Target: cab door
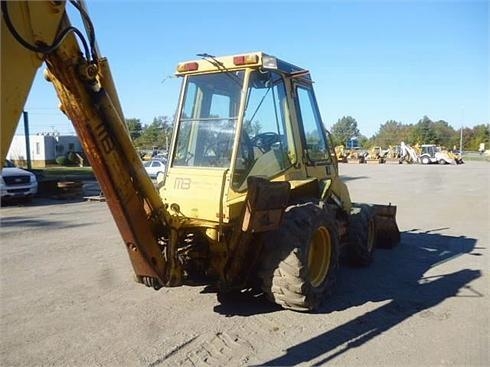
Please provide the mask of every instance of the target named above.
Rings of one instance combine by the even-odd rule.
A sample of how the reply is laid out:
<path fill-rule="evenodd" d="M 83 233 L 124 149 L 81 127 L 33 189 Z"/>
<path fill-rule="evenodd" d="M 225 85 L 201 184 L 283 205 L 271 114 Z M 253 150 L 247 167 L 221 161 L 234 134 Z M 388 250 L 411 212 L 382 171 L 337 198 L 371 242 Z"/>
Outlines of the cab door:
<path fill-rule="evenodd" d="M 294 87 L 296 110 L 298 115 L 297 119 L 299 126 L 303 151 L 303 159 L 306 170 L 307 177 L 315 177 L 322 181 L 333 176 L 335 171 L 335 163 L 331 153 L 331 149 L 318 108 L 314 92 L 311 83 L 307 83 L 295 82 Z"/>

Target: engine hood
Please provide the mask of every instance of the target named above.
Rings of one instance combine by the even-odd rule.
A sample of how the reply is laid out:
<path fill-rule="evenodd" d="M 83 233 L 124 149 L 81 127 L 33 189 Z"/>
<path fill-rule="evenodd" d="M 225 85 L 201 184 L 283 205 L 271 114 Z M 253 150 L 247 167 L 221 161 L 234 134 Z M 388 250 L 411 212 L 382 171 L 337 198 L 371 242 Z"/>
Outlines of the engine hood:
<path fill-rule="evenodd" d="M 33 175 L 32 173 L 27 171 L 20 168 L 14 167 L 6 167 L 1 170 L 1 176 L 6 177 L 12 176 L 29 175 Z"/>

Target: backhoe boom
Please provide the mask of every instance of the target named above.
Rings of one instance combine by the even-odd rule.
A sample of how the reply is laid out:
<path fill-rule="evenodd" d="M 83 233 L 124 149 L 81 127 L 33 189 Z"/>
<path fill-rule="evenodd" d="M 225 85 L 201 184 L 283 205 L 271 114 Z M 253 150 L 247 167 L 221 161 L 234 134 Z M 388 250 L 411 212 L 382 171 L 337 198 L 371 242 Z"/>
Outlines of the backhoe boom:
<path fill-rule="evenodd" d="M 61 109 L 71 120 L 106 199 L 128 251 L 135 272 L 139 280 L 156 287 L 167 284 L 172 275 L 159 243 L 169 232 L 167 224 L 171 218 L 146 173 L 129 137 L 120 108 L 114 106 L 113 100 L 119 105 L 107 62 L 97 56 L 90 61 L 85 47 L 85 57 L 75 37 L 75 32 L 67 32 L 64 38 L 50 50 L 48 46 L 57 38 L 52 31 L 56 30 L 58 35 L 71 28 L 64 8 L 65 2 L 2 2 L 2 162 L 11 139 L 37 67 L 44 61 L 47 66 L 47 79 L 51 81 L 61 102 Z M 27 76 L 20 78 L 18 62 L 26 64 Z M 22 80 L 21 87 L 8 76 L 13 73 Z M 51 32 L 31 32 L 33 30 L 50 28 Z M 25 45 L 32 45 L 32 49 L 27 50 Z"/>

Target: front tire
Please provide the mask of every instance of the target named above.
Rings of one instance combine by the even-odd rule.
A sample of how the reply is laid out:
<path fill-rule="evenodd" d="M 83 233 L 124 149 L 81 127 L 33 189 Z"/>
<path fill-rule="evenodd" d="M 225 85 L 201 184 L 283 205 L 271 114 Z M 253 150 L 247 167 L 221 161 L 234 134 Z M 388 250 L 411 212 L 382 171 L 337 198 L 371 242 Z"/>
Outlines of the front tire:
<path fill-rule="evenodd" d="M 431 162 L 429 157 L 425 156 L 424 155 L 421 159 L 421 163 L 426 165 L 429 164 L 431 163 L 429 162 Z"/>
<path fill-rule="evenodd" d="M 263 235 L 263 255 L 258 274 L 262 282 L 262 289 L 269 299 L 285 308 L 300 311 L 309 311 L 317 308 L 334 287 L 339 255 L 339 239 L 335 220 L 321 206 L 309 201 L 308 203 L 291 206 L 286 211 L 283 223 L 278 230 Z"/>
<path fill-rule="evenodd" d="M 351 212 L 348 230 L 348 243 L 347 251 L 349 263 L 355 266 L 367 266 L 372 262 L 376 239 L 376 232 L 374 211 L 369 205 L 363 204 L 354 204 Z"/>

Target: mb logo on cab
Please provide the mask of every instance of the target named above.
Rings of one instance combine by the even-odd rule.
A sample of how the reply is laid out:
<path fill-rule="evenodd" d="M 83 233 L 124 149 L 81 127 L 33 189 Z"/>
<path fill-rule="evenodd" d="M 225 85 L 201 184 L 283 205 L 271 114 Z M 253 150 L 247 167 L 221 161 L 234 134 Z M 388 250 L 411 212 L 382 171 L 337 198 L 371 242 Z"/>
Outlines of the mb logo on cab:
<path fill-rule="evenodd" d="M 186 190 L 190 189 L 191 179 L 189 178 L 181 178 L 177 177 L 175 180 L 174 185 L 174 189 Z"/>

